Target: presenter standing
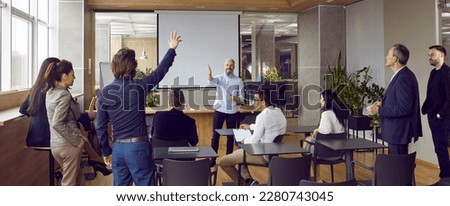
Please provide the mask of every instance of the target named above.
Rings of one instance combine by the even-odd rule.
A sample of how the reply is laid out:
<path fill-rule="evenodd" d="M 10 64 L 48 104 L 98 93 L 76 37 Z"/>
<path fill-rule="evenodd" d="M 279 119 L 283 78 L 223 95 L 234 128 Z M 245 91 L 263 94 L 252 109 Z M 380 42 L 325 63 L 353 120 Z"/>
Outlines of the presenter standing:
<path fill-rule="evenodd" d="M 219 139 L 220 135 L 214 129 L 221 129 L 225 120 L 227 128 L 236 128 L 236 121 L 237 105 L 244 101 L 243 91 L 243 83 L 241 79 L 233 73 L 235 66 L 235 61 L 232 59 L 226 59 L 224 65 L 224 74 L 220 75 L 212 76 L 212 69 L 208 64 L 208 80 L 210 85 L 216 85 L 216 98 L 213 107 L 215 111 L 213 119 L 213 135 L 211 143 L 211 146 L 217 153 L 219 145 Z M 227 136 L 227 147 L 226 154 L 233 153 L 234 141 L 232 134 L 231 136 Z M 215 166 L 215 158 L 211 161 L 211 166 Z"/>

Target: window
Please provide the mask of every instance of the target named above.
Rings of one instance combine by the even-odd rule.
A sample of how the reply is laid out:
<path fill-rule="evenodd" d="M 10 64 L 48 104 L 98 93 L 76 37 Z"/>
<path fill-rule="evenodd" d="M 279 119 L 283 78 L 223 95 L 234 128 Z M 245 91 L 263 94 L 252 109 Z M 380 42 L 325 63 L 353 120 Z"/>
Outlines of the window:
<path fill-rule="evenodd" d="M 28 87 L 28 82 L 30 81 L 31 67 L 30 37 L 31 23 L 23 19 L 12 16 L 11 39 L 11 68 L 14 68 L 14 72 L 11 71 L 11 89 L 19 89 Z"/>
<path fill-rule="evenodd" d="M 27 14 L 30 14 L 30 0 L 12 0 L 11 3 L 12 7 L 17 9 Z"/>
<path fill-rule="evenodd" d="M 298 40 L 297 33 L 297 14 L 287 13 L 262 13 L 244 12 L 241 17 L 240 22 L 240 28 L 242 51 L 242 67 L 241 76 L 244 80 L 261 81 L 264 74 L 268 69 L 276 68 L 278 75 L 283 79 L 296 79 L 296 56 Z"/>
<path fill-rule="evenodd" d="M 50 45 L 49 36 L 51 33 L 51 18 L 53 18 L 49 13 L 50 8 L 57 2 L 52 0 L 4 0 L 0 2 L 0 28 L 1 32 L 0 37 L 1 52 L 0 59 L 0 92 L 18 89 L 30 88 L 38 73 L 41 62 L 51 54 L 56 53 L 49 50 L 55 46 Z"/>

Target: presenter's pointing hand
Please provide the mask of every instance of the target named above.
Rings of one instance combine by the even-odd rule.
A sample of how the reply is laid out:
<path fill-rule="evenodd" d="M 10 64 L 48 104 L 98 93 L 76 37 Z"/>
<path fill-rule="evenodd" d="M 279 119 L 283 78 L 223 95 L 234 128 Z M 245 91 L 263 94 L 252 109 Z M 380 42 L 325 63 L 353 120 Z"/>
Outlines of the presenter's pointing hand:
<path fill-rule="evenodd" d="M 208 75 L 211 76 L 212 74 L 212 69 L 210 65 L 208 63 Z"/>

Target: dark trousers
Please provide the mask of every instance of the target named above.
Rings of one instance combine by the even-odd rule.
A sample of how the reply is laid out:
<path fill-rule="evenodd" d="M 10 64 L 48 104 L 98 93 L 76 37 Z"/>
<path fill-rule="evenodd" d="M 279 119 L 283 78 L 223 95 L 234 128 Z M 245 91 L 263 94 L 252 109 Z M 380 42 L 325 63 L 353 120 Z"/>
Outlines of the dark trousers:
<path fill-rule="evenodd" d="M 216 111 L 214 112 L 213 123 L 213 135 L 211 143 L 211 147 L 217 152 L 218 151 L 220 135 L 214 130 L 216 129 L 222 129 L 224 121 L 225 123 L 226 121 L 226 127 L 229 128 L 236 128 L 236 114 L 228 114 Z M 233 152 L 234 144 L 234 138 L 231 134 L 231 136 L 227 136 L 227 145 L 226 154 L 229 154 Z M 215 161 L 215 158 L 213 158 L 213 161 Z"/>
<path fill-rule="evenodd" d="M 439 175 L 441 178 L 450 177 L 450 160 L 448 150 L 448 144 L 450 125 L 450 120 L 436 119 L 428 115 L 428 120 L 431 132 L 435 150 L 437 157 L 440 170 L 440 174 Z"/>
<path fill-rule="evenodd" d="M 388 147 L 388 154 L 393 155 L 403 155 L 408 154 L 408 144 L 389 144 Z"/>

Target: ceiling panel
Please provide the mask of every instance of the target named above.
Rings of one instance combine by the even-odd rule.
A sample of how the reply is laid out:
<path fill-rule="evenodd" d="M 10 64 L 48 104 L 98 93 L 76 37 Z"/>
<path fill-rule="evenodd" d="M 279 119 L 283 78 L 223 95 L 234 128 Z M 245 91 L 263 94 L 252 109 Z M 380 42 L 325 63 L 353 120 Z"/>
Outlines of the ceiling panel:
<path fill-rule="evenodd" d="M 276 12 L 299 12 L 304 11 L 319 5 L 349 5 L 363 0 L 125 0 L 88 0 L 88 6 L 95 10 L 211 10 L 234 11 L 253 11 Z"/>

